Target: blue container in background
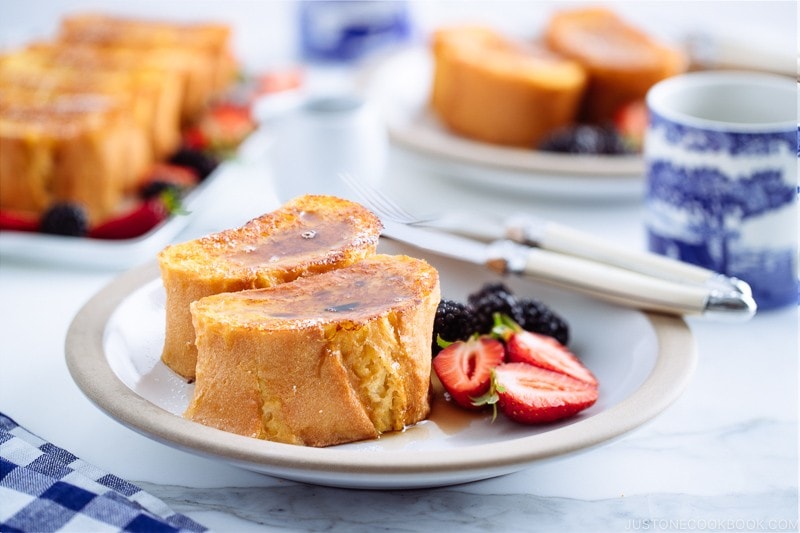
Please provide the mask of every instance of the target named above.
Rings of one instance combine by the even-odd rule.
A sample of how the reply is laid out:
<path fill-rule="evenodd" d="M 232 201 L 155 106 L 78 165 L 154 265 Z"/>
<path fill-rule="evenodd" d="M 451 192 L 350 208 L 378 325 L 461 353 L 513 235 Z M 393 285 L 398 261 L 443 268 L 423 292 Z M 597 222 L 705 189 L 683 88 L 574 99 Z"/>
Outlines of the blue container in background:
<path fill-rule="evenodd" d="M 299 5 L 299 29 L 301 54 L 306 61 L 318 62 L 348 63 L 357 61 L 378 50 L 407 41 L 411 34 L 411 20 L 408 3 L 400 0 L 369 1 L 365 0 L 342 1 L 336 0 L 302 0 Z"/>
<path fill-rule="evenodd" d="M 706 71 L 690 73 L 660 82 L 649 91 L 647 99 L 650 115 L 644 148 L 646 168 L 645 216 L 649 250 L 741 279 L 749 283 L 760 311 L 798 304 L 798 205 L 797 95 L 796 82 L 789 77 L 745 72 Z"/>

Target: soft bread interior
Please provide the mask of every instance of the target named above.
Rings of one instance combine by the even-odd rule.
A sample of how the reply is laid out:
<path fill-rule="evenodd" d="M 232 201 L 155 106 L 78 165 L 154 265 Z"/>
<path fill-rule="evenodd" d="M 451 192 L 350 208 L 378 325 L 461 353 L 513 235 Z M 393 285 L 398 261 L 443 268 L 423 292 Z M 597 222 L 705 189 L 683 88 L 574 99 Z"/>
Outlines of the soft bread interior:
<path fill-rule="evenodd" d="M 195 394 L 185 414 L 187 418 L 234 433 L 293 444 L 324 446 L 376 437 L 384 432 L 402 429 L 425 418 L 429 413 L 430 345 L 434 317 L 440 296 L 438 274 L 430 265 L 419 259 L 381 254 L 370 257 L 353 265 L 267 289 L 221 294 L 201 299 L 190 306 L 197 335 L 198 358 Z"/>

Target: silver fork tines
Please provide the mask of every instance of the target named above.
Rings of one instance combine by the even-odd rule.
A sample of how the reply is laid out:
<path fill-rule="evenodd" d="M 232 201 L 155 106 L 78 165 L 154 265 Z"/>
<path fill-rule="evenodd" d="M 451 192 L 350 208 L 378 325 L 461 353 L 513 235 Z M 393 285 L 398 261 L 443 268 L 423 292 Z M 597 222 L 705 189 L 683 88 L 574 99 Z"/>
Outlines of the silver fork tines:
<path fill-rule="evenodd" d="M 340 173 L 339 177 L 346 184 L 361 198 L 368 207 L 375 211 L 377 215 L 382 218 L 384 217 L 395 222 L 411 225 L 418 225 L 433 221 L 435 217 L 427 218 L 423 218 L 415 216 L 395 202 L 380 190 L 347 173 Z"/>

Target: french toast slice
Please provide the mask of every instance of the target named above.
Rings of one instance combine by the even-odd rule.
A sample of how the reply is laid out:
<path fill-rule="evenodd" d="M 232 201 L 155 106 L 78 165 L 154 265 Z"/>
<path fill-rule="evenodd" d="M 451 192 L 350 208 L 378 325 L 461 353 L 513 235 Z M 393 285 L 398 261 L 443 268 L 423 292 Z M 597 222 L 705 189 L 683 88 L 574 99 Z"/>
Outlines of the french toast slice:
<path fill-rule="evenodd" d="M 52 71 L 37 73 L 35 69 L 24 74 L 17 71 L 11 73 L 0 65 L 0 76 L 4 76 L 4 84 L 0 85 L 0 99 L 4 108 L 12 107 L 10 113 L 15 116 L 16 121 L 27 116 L 31 120 L 35 115 L 50 114 L 64 114 L 60 109 L 73 107 L 73 115 L 79 103 L 88 111 L 87 102 L 98 102 L 109 111 L 113 110 L 116 116 L 112 124 L 121 132 L 109 131 L 110 138 L 121 133 L 125 138 L 124 150 L 113 156 L 121 162 L 119 166 L 121 174 L 120 178 L 110 175 L 106 178 L 112 182 L 118 182 L 123 188 L 124 192 L 134 192 L 140 187 L 142 178 L 155 161 L 150 134 L 145 123 L 129 110 L 136 109 L 131 93 L 114 90 L 113 86 L 98 86 L 94 88 L 70 84 L 62 84 L 59 76 L 52 76 Z M 15 172 L 22 176 L 26 169 L 19 169 Z M 34 78 L 40 81 L 35 85 Z M 93 104 L 97 109 L 101 106 Z"/>
<path fill-rule="evenodd" d="M 0 208 L 40 215 L 55 202 L 76 202 L 86 209 L 90 226 L 119 214 L 136 196 L 154 163 L 169 158 L 182 145 L 182 127 L 192 125 L 207 113 L 209 104 L 233 82 L 238 67 L 229 47 L 230 28 L 224 24 L 182 24 L 91 14 L 75 14 L 62 18 L 58 40 L 33 42 L 22 48 L 0 54 Z"/>
<path fill-rule="evenodd" d="M 157 256 L 166 293 L 166 335 L 162 358 L 166 365 L 185 378 L 194 380 L 196 359 L 195 336 L 189 306 L 194 301 L 213 294 L 268 287 L 349 265 L 375 253 L 382 225 L 374 214 L 359 204 L 331 196 L 307 195 L 291 200 L 278 209 L 250 221 L 241 227 L 220 232 L 184 243 L 168 246 Z"/>
<path fill-rule="evenodd" d="M 234 81 L 238 68 L 230 47 L 231 28 L 224 24 L 210 23 L 181 23 L 97 13 L 79 13 L 66 16 L 61 19 L 57 42 L 88 45 L 101 50 L 131 50 L 141 55 L 158 57 L 164 66 L 182 75 L 184 93 L 183 116 L 185 123 L 191 123 L 205 110 L 211 100 L 222 92 Z"/>
<path fill-rule="evenodd" d="M 589 83 L 582 110 L 582 120 L 598 123 L 611 120 L 618 109 L 628 102 L 644 98 L 649 88 L 660 80 L 683 72 L 688 66 L 687 56 L 679 49 L 662 44 L 646 33 L 634 27 L 606 7 L 589 7 L 560 11 L 554 14 L 545 28 L 544 40 L 551 49 L 580 63 L 588 71 Z"/>
<path fill-rule="evenodd" d="M 101 48 L 78 44 L 36 42 L 12 54 L 0 57 L 0 71 L 4 85 L 15 85 L 39 92 L 92 93 L 113 94 L 130 102 L 130 110 L 136 119 L 149 134 L 153 154 L 156 159 L 162 159 L 170 155 L 179 147 L 183 96 L 182 77 L 168 65 L 166 60 L 155 54 L 144 54 L 133 49 L 115 48 Z"/>
<path fill-rule="evenodd" d="M 110 215 L 118 208 L 131 179 L 127 149 L 134 149 L 132 123 L 126 110 L 121 108 L 117 100 L 99 95 L 61 95 L 39 101 L 27 97 L 17 98 L 0 90 L 0 208 L 41 213 L 54 202 L 66 201 L 79 203 L 85 207 L 90 224 Z"/>
<path fill-rule="evenodd" d="M 325 446 L 373 438 L 385 432 L 400 430 L 427 417 L 430 408 L 431 338 L 434 318 L 440 297 L 438 272 L 425 261 L 409 257 L 377 254 L 352 265 L 273 287 L 209 296 L 190 304 L 198 346 L 197 376 L 194 394 L 184 416 L 200 423 L 247 436 L 298 445 Z"/>
<path fill-rule="evenodd" d="M 434 70 L 430 104 L 436 114 L 449 129 L 461 135 L 485 142 L 530 148 L 536 146 L 551 130 L 569 124 L 575 120 L 586 83 L 586 74 L 579 65 L 531 43 L 524 44 L 507 38 L 490 28 L 482 26 L 454 26 L 441 28 L 434 33 L 431 46 L 434 60 Z"/>

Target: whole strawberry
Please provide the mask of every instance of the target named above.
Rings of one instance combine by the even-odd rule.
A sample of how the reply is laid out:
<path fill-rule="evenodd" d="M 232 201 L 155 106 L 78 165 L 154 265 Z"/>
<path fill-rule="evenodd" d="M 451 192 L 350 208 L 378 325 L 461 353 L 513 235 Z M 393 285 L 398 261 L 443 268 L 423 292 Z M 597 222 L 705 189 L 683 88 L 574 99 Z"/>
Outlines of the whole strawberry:
<path fill-rule="evenodd" d="M 613 117 L 613 121 L 614 125 L 619 132 L 627 146 L 633 151 L 641 151 L 643 144 L 645 132 L 647 128 L 649 119 L 647 107 L 644 100 L 634 100 L 620 107 L 615 113 Z"/>

